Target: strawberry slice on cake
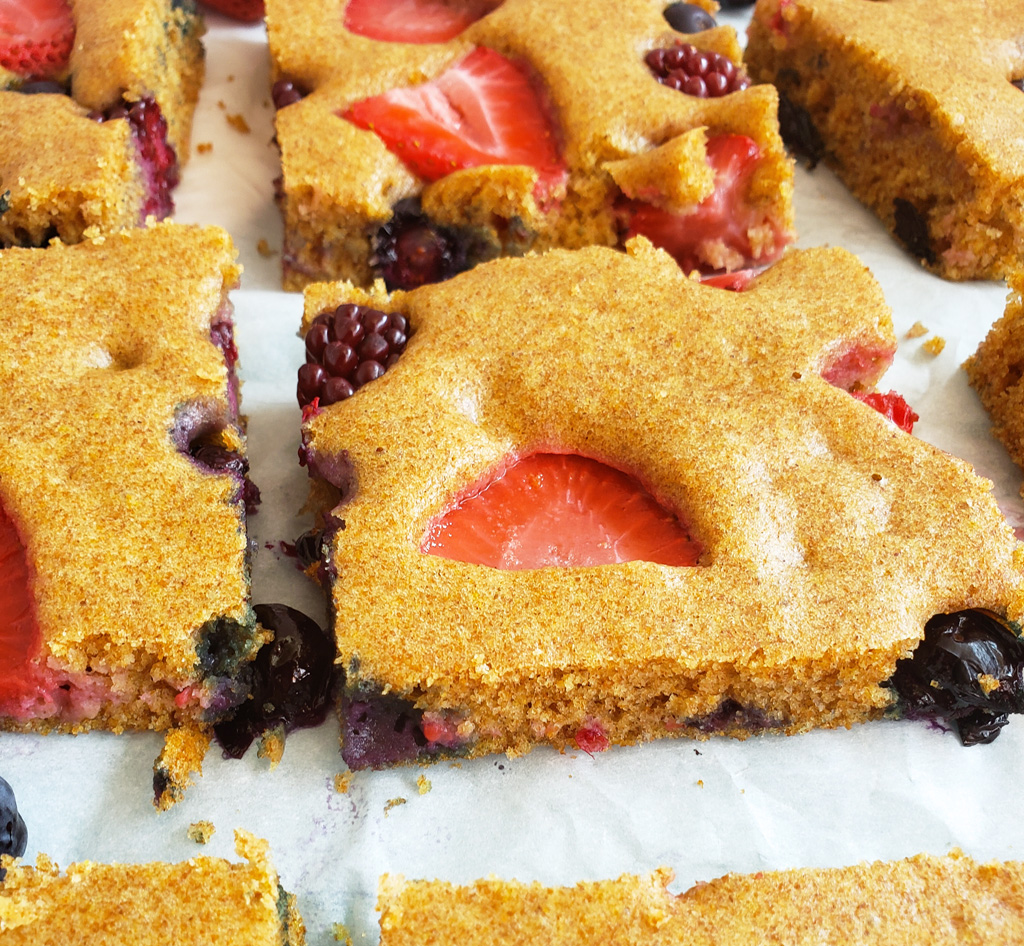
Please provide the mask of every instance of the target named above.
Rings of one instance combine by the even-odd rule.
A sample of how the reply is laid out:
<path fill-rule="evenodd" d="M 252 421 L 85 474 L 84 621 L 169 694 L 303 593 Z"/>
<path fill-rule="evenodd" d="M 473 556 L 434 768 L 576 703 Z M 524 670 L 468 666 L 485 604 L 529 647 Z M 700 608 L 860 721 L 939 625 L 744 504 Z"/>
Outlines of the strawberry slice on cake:
<path fill-rule="evenodd" d="M 75 24 L 68 0 L 0 0 L 0 67 L 22 77 L 49 78 L 60 74 L 67 66 L 75 35 Z"/>
<path fill-rule="evenodd" d="M 435 79 L 414 87 L 394 89 L 352 104 L 342 114 L 346 119 L 377 134 L 392 153 L 399 157 L 414 174 L 431 183 L 455 171 L 489 165 L 525 165 L 535 168 L 539 174 L 534 196 L 544 200 L 566 179 L 567 172 L 561 157 L 555 126 L 525 68 L 489 48 L 478 47 Z"/>
<path fill-rule="evenodd" d="M 457 36 L 473 23 L 500 5 L 501 0 L 350 0 L 345 9 L 344 22 L 345 28 L 358 35 L 377 40 L 418 44 L 445 42 Z"/>

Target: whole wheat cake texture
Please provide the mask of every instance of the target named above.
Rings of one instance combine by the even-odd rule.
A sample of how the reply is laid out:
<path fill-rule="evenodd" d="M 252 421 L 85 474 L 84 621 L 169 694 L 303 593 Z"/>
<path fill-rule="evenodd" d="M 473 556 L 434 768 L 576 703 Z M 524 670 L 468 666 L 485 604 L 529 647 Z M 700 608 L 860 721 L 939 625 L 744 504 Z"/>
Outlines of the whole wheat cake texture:
<path fill-rule="evenodd" d="M 584 882 L 570 888 L 488 879 L 464 886 L 385 875 L 380 882 L 378 902 L 382 946 L 473 946 L 478 944 L 582 946 L 600 942 L 616 946 L 821 946 L 919 946 L 960 946 L 965 943 L 1016 943 L 1024 941 L 1024 865 L 1018 862 L 979 863 L 956 851 L 944 857 L 921 855 L 900 861 L 867 863 L 835 869 L 803 869 L 726 875 L 674 895 L 666 889 L 674 874 L 666 867 L 646 876 L 625 875 L 612 881 Z"/>
<path fill-rule="evenodd" d="M 755 263 L 770 263 L 793 238 L 792 169 L 779 138 L 774 88 L 750 88 L 717 98 L 696 98 L 659 84 L 643 61 L 647 51 L 685 41 L 739 63 L 742 55 L 733 28 L 720 26 L 692 35 L 677 33 L 667 25 L 661 0 L 621 3 L 616 0 L 505 0 L 450 41 L 419 45 L 366 38 L 345 29 L 345 0 L 268 0 L 267 23 L 274 79 L 289 79 L 307 95 L 276 112 L 276 138 L 281 150 L 282 175 L 278 196 L 284 222 L 283 285 L 296 290 L 317 279 L 344 279 L 367 286 L 376 277 L 374 236 L 400 200 L 416 197 L 433 224 L 467 228 L 481 258 L 549 248 L 620 244 L 623 225 L 614 205 L 619 198 L 645 195 L 677 212 L 691 210 L 712 192 L 716 182 L 707 161 L 706 139 L 717 134 L 742 134 L 756 141 L 760 154 L 746 197 L 750 218 L 738 211 L 734 230 L 749 233 Z M 545 209 L 533 196 L 538 173 L 530 167 L 491 165 L 457 170 L 430 184 L 420 179 L 371 131 L 341 117 L 346 108 L 366 98 L 431 81 L 476 48 L 485 47 L 526 66 L 548 102 L 568 175 L 565 189 Z M 705 264 L 732 270 L 746 264 L 713 249 Z"/>
<path fill-rule="evenodd" d="M 931 271 L 950 279 L 998 279 L 1019 268 L 1024 249 L 1024 94 L 1018 86 L 1024 75 L 1019 26 L 1024 20 L 1024 0 L 997 0 L 965 6 L 960 0 L 880 0 L 866 5 L 862 0 L 759 0 L 749 27 L 745 58 L 753 79 L 775 84 L 800 127 L 799 138 L 830 165 L 861 202 L 874 211 L 894 236 Z"/>
<path fill-rule="evenodd" d="M 18 90 L 27 79 L 0 67 L 0 193 L 9 192 L 7 210 L 0 214 L 0 246 L 40 246 L 56 235 L 66 244 L 141 224 L 149 186 L 144 169 L 140 165 L 136 141 L 125 119 L 97 122 L 88 115 L 153 97 L 167 123 L 167 138 L 182 167 L 189 157 L 192 120 L 204 74 L 203 21 L 193 0 L 76 0 L 71 6 L 75 29 L 74 44 L 66 69 L 53 78 L 67 85 L 70 94 L 22 94 Z"/>
<path fill-rule="evenodd" d="M 4 856 L 8 874 L 0 887 L 0 937 L 11 946 L 156 946 L 303 946 L 305 930 L 293 896 L 284 892 L 270 859 L 268 844 L 245 831 L 236 831 L 234 847 L 245 863 L 233 863 L 221 858 L 197 857 L 180 863 L 102 864 L 86 861 L 70 865 L 63 873 L 46 855 L 39 855 L 34 869 Z"/>
<path fill-rule="evenodd" d="M 1008 281 L 1010 290 L 1004 315 L 993 326 L 975 353 L 964 364 L 970 383 L 975 389 L 993 420 L 993 433 L 1006 447 L 1013 461 L 1024 468 L 1024 300 L 1024 270 L 1010 274 Z"/>
<path fill-rule="evenodd" d="M 240 277 L 228 234 L 215 228 L 160 224 L 74 245 L 0 252 L 0 293 L 5 303 L 0 328 L 0 382 L 5 404 L 0 416 L 0 505 L 5 573 L 0 700 L 0 726 L 31 730 L 150 729 L 168 731 L 168 751 L 156 793 L 169 803 L 202 760 L 211 722 L 246 697 L 236 678 L 264 638 L 250 606 L 243 476 L 205 458 L 245 458 L 228 293 Z"/>
<path fill-rule="evenodd" d="M 854 256 L 837 248 L 792 252 L 738 294 L 686 279 L 667 255 L 638 239 L 624 253 L 598 248 L 489 262 L 449 281 L 406 293 L 324 283 L 306 289 L 304 326 L 319 313 L 350 301 L 404 314 L 410 322 L 409 346 L 387 373 L 337 404 L 307 411 L 302 436 L 325 537 L 334 630 L 349 699 L 402 698 L 410 711 L 457 726 L 461 753 L 522 752 L 541 742 L 572 748 L 581 730 L 599 728 L 611 743 L 628 744 L 664 735 L 849 726 L 897 709 L 894 691 L 884 686 L 899 660 L 913 654 L 931 616 L 980 607 L 1019 623 L 1024 605 L 1024 553 L 991 497 L 991 486 L 965 463 L 902 431 L 844 389 L 873 388 L 896 351 L 890 316 L 877 283 Z M 583 454 L 634 475 L 687 525 L 704 550 L 696 568 L 639 561 L 596 567 L 505 570 L 451 560 L 420 551 L 431 522 L 473 485 L 511 459 L 539 451 Z"/>

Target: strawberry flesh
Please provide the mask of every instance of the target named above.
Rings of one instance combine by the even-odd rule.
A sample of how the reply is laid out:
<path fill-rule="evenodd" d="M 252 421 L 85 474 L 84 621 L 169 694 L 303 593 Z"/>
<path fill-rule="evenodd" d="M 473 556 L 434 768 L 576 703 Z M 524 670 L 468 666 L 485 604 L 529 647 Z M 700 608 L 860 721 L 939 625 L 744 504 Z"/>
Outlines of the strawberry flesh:
<path fill-rule="evenodd" d="M 204 0 L 204 6 L 244 23 L 256 23 L 265 16 L 264 0 Z"/>
<path fill-rule="evenodd" d="M 66 0 L 0 0 L 0 67 L 23 77 L 47 78 L 60 74 L 67 66 L 75 37 L 75 25 L 70 6 Z"/>
<path fill-rule="evenodd" d="M 769 223 L 761 213 L 746 203 L 749 184 L 762 154 L 757 143 L 747 136 L 734 134 L 712 136 L 707 143 L 707 160 L 715 174 L 714 190 L 693 211 L 684 214 L 676 213 L 639 201 L 622 199 L 617 206 L 627 223 L 626 239 L 638 235 L 644 235 L 656 246 L 668 251 L 686 272 L 697 270 L 704 273 L 723 268 L 731 270 L 742 267 L 728 261 L 741 258 L 743 266 L 756 260 L 759 264 L 771 262 L 781 254 L 785 241 L 776 227 L 775 253 L 756 255 L 749 238 L 749 229 Z"/>
<path fill-rule="evenodd" d="M 342 113 L 344 118 L 377 134 L 392 153 L 399 157 L 414 174 L 431 183 L 459 169 L 491 165 L 523 165 L 535 168 L 539 174 L 534 196 L 543 202 L 568 176 L 556 140 L 556 131 L 540 96 L 522 67 L 494 51 L 480 46 L 432 81 L 412 87 L 400 88 L 356 102 Z"/>
<path fill-rule="evenodd" d="M 876 410 L 902 430 L 909 434 L 913 432 L 914 423 L 920 419 L 902 396 L 893 390 L 884 394 L 877 392 L 851 392 L 853 396 Z"/>
<path fill-rule="evenodd" d="M 34 661 L 40 649 L 41 636 L 35 618 L 34 599 L 31 592 L 31 572 L 26 552 L 14 523 L 1 505 L 0 506 L 0 640 L 0 715 L 19 717 L 19 705 L 31 702 L 39 687 L 38 673 Z"/>
<path fill-rule="evenodd" d="M 502 0 L 350 0 L 344 11 L 344 27 L 351 32 L 368 38 L 385 41 L 418 44 L 445 42 L 457 36 L 471 24 L 497 7 Z"/>
<path fill-rule="evenodd" d="M 640 560 L 675 566 L 696 566 L 702 548 L 699 542 L 693 540 L 678 517 L 663 507 L 635 478 L 596 460 L 573 454 L 537 454 L 527 456 L 485 477 L 432 523 L 421 548 L 424 552 L 459 561 L 510 570 L 601 565 Z"/>

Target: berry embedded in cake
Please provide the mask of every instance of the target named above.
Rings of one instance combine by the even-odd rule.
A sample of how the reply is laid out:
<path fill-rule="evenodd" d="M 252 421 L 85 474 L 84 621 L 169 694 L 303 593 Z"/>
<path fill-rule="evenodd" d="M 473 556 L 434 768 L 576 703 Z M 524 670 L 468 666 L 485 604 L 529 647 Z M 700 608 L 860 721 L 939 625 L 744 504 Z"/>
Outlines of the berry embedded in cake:
<path fill-rule="evenodd" d="M 66 0 L 0 0 L 0 178 L 10 190 L 7 212 L 0 218 L 0 246 L 42 246 L 55 236 L 67 244 L 171 215 L 174 208 L 172 195 L 189 150 L 191 120 L 203 74 L 202 21 L 192 0 L 137 0 L 116 4 L 92 0 L 79 0 L 73 6 Z"/>
<path fill-rule="evenodd" d="M 1024 253 L 1024 159 L 1019 148 L 1011 146 L 1024 122 L 1024 96 L 1019 94 L 1021 56 L 996 52 L 1016 48 L 1024 15 L 1024 0 L 1013 0 L 966 9 L 958 0 L 892 0 L 866 5 L 860 0 L 759 0 L 750 25 L 745 57 L 752 78 L 777 85 L 780 97 L 779 115 L 783 136 L 814 163 L 821 158 L 837 172 L 857 199 L 873 210 L 899 243 L 933 273 L 955 280 L 1003 278 L 1019 267 Z"/>
<path fill-rule="evenodd" d="M 249 697 L 248 666 L 266 637 L 249 603 L 246 513 L 256 497 L 248 482 L 229 298 L 239 274 L 229 237 L 221 230 L 160 224 L 70 246 L 7 250 L 0 254 L 0 291 L 6 302 L 0 334 L 0 382 L 9 394 L 0 422 L 0 561 L 5 578 L 0 612 L 0 726 L 21 731 L 158 730 L 169 733 L 156 779 L 160 804 L 176 801 L 192 769 L 198 769 L 214 723 L 231 715 Z M 65 301 L 75 297 L 75 318 L 68 320 Z"/>
<path fill-rule="evenodd" d="M 393 0 L 374 4 L 348 0 L 342 17 L 318 17 L 307 0 L 270 0 L 267 19 L 273 65 L 276 135 L 283 165 L 276 196 L 284 219 L 283 284 L 298 289 L 316 279 L 345 278 L 363 287 L 382 277 L 390 289 L 408 289 L 447 279 L 490 259 L 556 247 L 621 246 L 642 227 L 644 215 L 659 217 L 648 229 L 685 269 L 708 275 L 764 266 L 776 260 L 793 237 L 792 169 L 779 139 L 774 88 L 749 86 L 734 30 L 714 23 L 711 4 L 628 5 L 602 0 L 581 5 L 570 0 Z M 711 143 L 736 137 L 753 146 L 739 179 L 719 174 L 721 162 Z M 700 234 L 687 241 L 681 233 L 696 227 Z"/>
<path fill-rule="evenodd" d="M 0 919 L 5 943 L 16 946 L 50 943 L 74 943 L 78 946 L 106 946 L 110 944 L 172 942 L 179 946 L 199 946 L 213 942 L 221 946 L 304 946 L 305 930 L 294 896 L 285 891 L 271 861 L 268 843 L 242 830 L 235 830 L 235 852 L 244 862 L 232 862 L 222 858 L 194 857 L 179 863 L 158 862 L 129 864 L 84 862 L 69 865 L 63 873 L 47 855 L 40 854 L 34 868 L 15 862 L 0 889 Z"/>
<path fill-rule="evenodd" d="M 401 316 L 409 325 L 405 350 L 387 372 L 336 404 L 306 406 L 301 456 L 311 475 L 318 577 L 329 591 L 339 659 L 345 670 L 342 755 L 353 769 L 456 754 L 521 753 L 543 743 L 590 752 L 669 735 L 710 736 L 844 726 L 888 715 L 926 716 L 957 726 L 968 744 L 999 728 L 1001 715 L 1024 711 L 1019 633 L 1024 601 L 1020 548 L 983 482 L 966 465 L 909 434 L 916 416 L 900 395 L 875 389 L 896 351 L 890 317 L 879 288 L 860 262 L 841 250 L 795 251 L 733 293 L 688 279 L 669 256 L 637 237 L 623 253 L 597 248 L 488 262 L 446 281 L 403 293 L 324 283 L 306 289 L 305 337 L 353 306 Z M 979 642 L 959 666 L 930 639 L 933 623 L 964 612 L 974 627 L 982 610 L 1003 656 L 984 665 Z M 957 683 L 975 662 L 985 676 L 970 689 Z M 929 707 L 905 679 L 925 680 L 932 691 Z"/>
<path fill-rule="evenodd" d="M 0 855 L 7 855 L 13 857 L 21 857 L 24 853 L 27 846 L 28 833 L 24 820 L 18 811 L 17 804 L 13 789 L 5 779 L 0 778 Z M 6 869 L 0 867 L 0 882 L 6 877 Z"/>

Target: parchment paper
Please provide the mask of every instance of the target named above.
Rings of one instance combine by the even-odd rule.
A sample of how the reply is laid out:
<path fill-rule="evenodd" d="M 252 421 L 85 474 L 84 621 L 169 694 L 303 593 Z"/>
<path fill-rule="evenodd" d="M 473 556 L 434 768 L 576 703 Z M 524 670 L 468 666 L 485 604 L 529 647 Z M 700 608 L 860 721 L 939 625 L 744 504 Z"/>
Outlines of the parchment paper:
<path fill-rule="evenodd" d="M 0 734 L 0 773 L 13 784 L 29 831 L 28 859 L 44 850 L 63 866 L 74 860 L 181 860 L 202 852 L 233 857 L 232 831 L 241 826 L 269 839 L 285 887 L 297 894 L 313 946 L 333 943 L 332 923 L 346 922 L 356 943 L 376 942 L 375 885 L 382 871 L 468 882 L 486 874 L 566 884 L 671 865 L 679 889 L 726 872 L 843 864 L 960 848 L 978 858 L 1024 858 L 1024 822 L 1016 815 L 1024 746 L 1024 721 L 1015 720 L 992 746 L 964 749 L 955 737 L 920 724 L 889 722 L 801 736 L 705 741 L 673 740 L 591 756 L 542 749 L 516 761 L 500 757 L 355 775 L 347 795 L 334 792 L 334 775 L 342 770 L 336 720 L 289 737 L 283 760 L 275 772 L 252 751 L 239 763 L 209 752 L 204 775 L 176 808 L 160 815 L 151 805 L 151 765 L 161 746 L 160 736 L 95 734 L 79 737 Z M 297 464 L 299 414 L 294 397 L 301 296 L 279 290 L 279 255 L 265 259 L 256 248 L 261 238 L 279 252 L 282 228 L 272 200 L 272 181 L 279 172 L 271 122 L 265 32 L 209 16 L 208 71 L 192 143 L 212 142 L 212 152 L 194 153 L 177 196 L 179 220 L 220 224 L 234 236 L 246 271 L 235 301 L 253 477 L 263 492 L 263 506 L 251 522 L 258 548 L 253 577 L 254 601 L 283 601 L 323 618 L 322 597 L 277 545 L 303 532 L 307 475 Z M 826 168 L 797 171 L 796 194 L 800 246 L 842 245 L 859 254 L 882 284 L 894 314 L 900 352 L 881 388 L 901 391 L 922 417 L 914 434 L 968 460 L 994 483 L 1001 506 L 1017 528 L 1024 526 L 1019 472 L 989 433 L 989 423 L 960 366 L 1002 311 L 1007 290 L 1000 284 L 953 284 L 927 274 L 895 247 L 878 222 L 855 202 Z M 904 334 L 918 320 L 947 343 L 941 354 L 933 356 Z M 199 819 L 211 819 L 218 832 L 204 849 L 186 839 L 186 827 Z M 244 135 L 226 119 L 242 115 L 251 131 Z M 744 28 L 748 12 L 719 18 Z M 433 787 L 423 795 L 416 784 L 422 773 Z"/>

